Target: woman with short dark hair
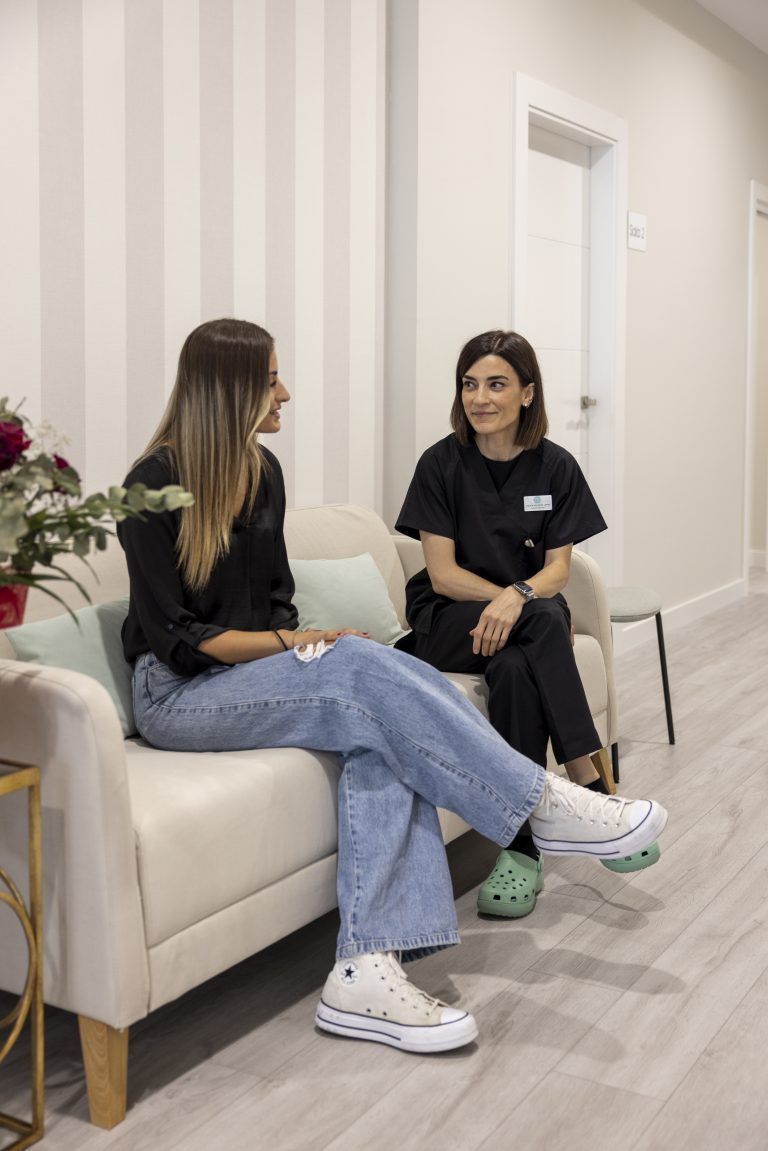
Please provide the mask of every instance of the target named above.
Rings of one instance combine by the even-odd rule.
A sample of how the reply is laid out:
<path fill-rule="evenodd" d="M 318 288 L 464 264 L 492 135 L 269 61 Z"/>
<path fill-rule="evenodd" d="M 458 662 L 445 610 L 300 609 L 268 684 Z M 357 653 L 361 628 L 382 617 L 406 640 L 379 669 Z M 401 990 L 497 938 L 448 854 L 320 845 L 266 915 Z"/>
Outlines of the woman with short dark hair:
<path fill-rule="evenodd" d="M 340 922 L 336 960 L 317 1007 L 316 1022 L 324 1030 L 420 1052 L 447 1050 L 472 1042 L 478 1031 L 473 1017 L 416 989 L 399 964 L 459 942 L 453 896 L 436 806 L 455 811 L 485 835 L 505 844 L 527 816 L 545 850 L 600 857 L 621 852 L 627 840 L 643 846 L 665 825 L 667 813 L 653 801 L 608 800 L 550 776 L 508 746 L 465 698 L 435 669 L 351 631 L 299 630 L 283 533 L 285 495 L 279 461 L 259 443 L 259 435 L 280 431 L 280 409 L 291 398 L 280 377 L 273 340 L 261 327 L 242 321 L 217 319 L 194 329 L 182 348 L 175 388 L 156 434 L 126 480 L 158 488 L 177 481 L 194 495 L 194 506 L 117 526 L 128 562 L 131 596 L 123 637 L 126 656 L 134 665 L 134 709 L 138 732 L 155 747 L 186 752 L 291 747 L 333 752 L 339 757 L 338 894 Z"/>
<path fill-rule="evenodd" d="M 493 726 L 511 746 L 544 767 L 550 739 L 556 759 L 578 784 L 606 793 L 589 756 L 601 747 L 573 654 L 568 606 L 561 592 L 569 578 L 572 546 L 604 530 L 606 525 L 575 458 L 546 438 L 548 426 L 541 373 L 533 347 L 515 332 L 488 331 L 469 340 L 458 356 L 450 435 L 428 449 L 420 459 L 396 525 L 398 530 L 422 541 L 427 567 L 408 582 L 407 617 L 412 631 L 398 646 L 444 672 L 484 673 L 489 689 L 489 716 Z M 478 906 L 483 913 L 517 918 L 532 912 L 542 884 L 540 855 L 526 824 L 501 853 L 491 875 L 479 891 Z M 635 857 L 631 852 L 613 866 L 630 871 L 656 861 L 660 853 L 655 845 Z"/>

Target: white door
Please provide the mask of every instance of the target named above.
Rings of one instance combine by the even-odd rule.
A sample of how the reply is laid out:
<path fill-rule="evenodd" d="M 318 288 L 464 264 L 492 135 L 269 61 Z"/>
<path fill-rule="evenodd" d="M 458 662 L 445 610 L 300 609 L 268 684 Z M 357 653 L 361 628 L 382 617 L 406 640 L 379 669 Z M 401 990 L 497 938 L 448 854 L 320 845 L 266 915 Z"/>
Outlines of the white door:
<path fill-rule="evenodd" d="M 546 129 L 531 124 L 529 137 L 526 335 L 535 348 L 541 366 L 546 404 L 550 423 L 549 438 L 573 453 L 589 481 L 589 408 L 582 408 L 582 398 L 589 396 L 590 272 L 590 147 Z"/>
<path fill-rule="evenodd" d="M 577 456 L 610 529 L 586 545 L 609 584 L 621 584 L 623 561 L 623 495 L 625 307 L 627 180 L 627 129 L 624 120 L 520 73 L 515 76 L 513 126 L 513 244 L 512 325 L 530 339 L 541 359 L 552 438 Z"/>

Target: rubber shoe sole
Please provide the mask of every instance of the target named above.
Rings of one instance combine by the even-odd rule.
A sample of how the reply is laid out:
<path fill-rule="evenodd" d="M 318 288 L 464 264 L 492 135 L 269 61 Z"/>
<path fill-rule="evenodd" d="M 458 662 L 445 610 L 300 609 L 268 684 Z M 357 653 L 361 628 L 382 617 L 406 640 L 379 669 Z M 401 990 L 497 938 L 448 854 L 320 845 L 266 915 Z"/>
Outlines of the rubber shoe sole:
<path fill-rule="evenodd" d="M 649 867 L 658 862 L 661 852 L 658 843 L 653 843 L 648 848 L 630 855 L 614 859 L 602 859 L 601 862 L 604 867 L 616 873 L 632 873 Z"/>
<path fill-rule="evenodd" d="M 638 800 L 633 802 L 647 804 L 648 810 L 639 824 L 631 831 L 615 839 L 551 839 L 541 838 L 536 831 L 536 816 L 530 816 L 533 840 L 541 853 L 553 855 L 582 855 L 600 859 L 621 859 L 650 847 L 662 832 L 667 823 L 668 815 L 667 810 L 655 801 Z"/>
<path fill-rule="evenodd" d="M 316 1012 L 315 1023 L 322 1030 L 347 1037 L 379 1042 L 406 1051 L 424 1054 L 450 1050 L 467 1045 L 477 1037 L 478 1029 L 475 1019 L 468 1013 L 464 1013 L 456 1020 L 430 1026 L 414 1026 L 392 1022 L 378 1017 L 370 1017 L 331 1008 L 321 999 Z"/>

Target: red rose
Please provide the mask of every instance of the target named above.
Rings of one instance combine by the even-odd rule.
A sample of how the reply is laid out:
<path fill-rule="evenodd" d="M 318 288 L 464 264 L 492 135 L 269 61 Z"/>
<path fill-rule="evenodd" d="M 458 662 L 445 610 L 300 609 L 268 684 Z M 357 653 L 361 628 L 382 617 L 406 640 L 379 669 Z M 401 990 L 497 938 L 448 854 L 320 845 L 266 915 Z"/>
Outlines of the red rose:
<path fill-rule="evenodd" d="M 7 470 L 11 468 L 30 445 L 31 441 L 25 437 L 23 427 L 19 424 L 9 421 L 0 421 L 0 471 Z"/>
<path fill-rule="evenodd" d="M 59 470 L 63 470 L 70 467 L 70 465 L 67 460 L 55 453 L 54 452 L 53 458 L 56 465 Z"/>

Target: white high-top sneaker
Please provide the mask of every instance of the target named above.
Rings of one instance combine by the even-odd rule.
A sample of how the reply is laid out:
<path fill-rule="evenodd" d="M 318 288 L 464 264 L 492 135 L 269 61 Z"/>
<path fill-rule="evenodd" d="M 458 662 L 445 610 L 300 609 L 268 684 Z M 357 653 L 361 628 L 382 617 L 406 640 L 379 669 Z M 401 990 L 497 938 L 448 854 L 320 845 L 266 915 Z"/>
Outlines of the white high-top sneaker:
<path fill-rule="evenodd" d="M 338 960 L 328 977 L 316 1012 L 316 1024 L 321 1029 L 341 1035 L 384 1043 L 408 1051 L 423 1053 L 438 1052 L 466 1045 L 476 1038 L 478 1030 L 474 1017 L 466 1012 L 453 1008 L 412 985 L 392 952 L 357 955 L 353 959 Z"/>
<path fill-rule="evenodd" d="M 543 794 L 539 803 L 529 817 L 533 840 L 541 853 L 557 855 L 587 855 L 602 859 L 613 859 L 639 852 L 653 844 L 666 825 L 668 813 L 661 805 L 651 800 L 632 800 L 601 794 L 579 786 L 547 770 Z"/>

